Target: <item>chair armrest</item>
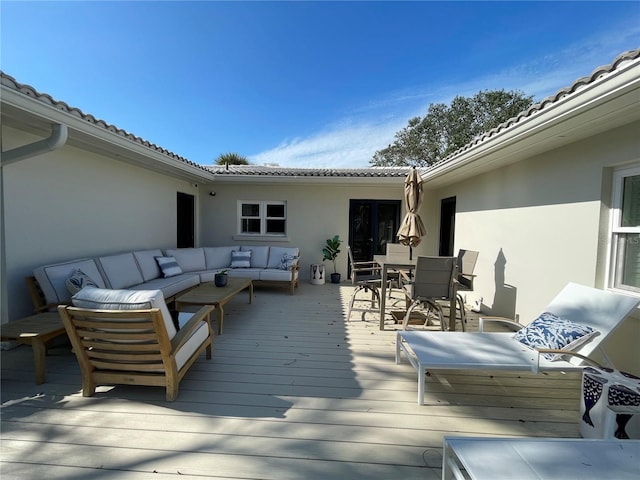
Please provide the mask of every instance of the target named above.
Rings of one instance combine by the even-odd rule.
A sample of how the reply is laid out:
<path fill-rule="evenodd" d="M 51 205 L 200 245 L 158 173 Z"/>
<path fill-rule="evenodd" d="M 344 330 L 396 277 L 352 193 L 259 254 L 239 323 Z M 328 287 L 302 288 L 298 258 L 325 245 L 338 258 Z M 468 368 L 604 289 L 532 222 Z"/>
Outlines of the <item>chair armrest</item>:
<path fill-rule="evenodd" d="M 409 284 L 414 282 L 413 277 L 412 270 L 399 270 L 400 279 L 403 284 Z"/>
<path fill-rule="evenodd" d="M 371 272 L 371 274 L 379 274 L 381 271 L 381 267 L 375 262 L 354 262 L 352 265 L 352 272 L 356 273 L 361 272 Z"/>
<path fill-rule="evenodd" d="M 299 267 L 300 260 L 299 256 L 294 263 L 290 266 L 288 270 L 293 272 L 294 271 L 299 270 L 300 266 Z"/>
<path fill-rule="evenodd" d="M 352 264 L 353 268 L 354 268 L 358 267 L 366 270 L 375 269 L 381 269 L 380 265 L 376 262 L 368 261 L 365 262 L 363 261 L 361 262 L 353 262 Z"/>
<path fill-rule="evenodd" d="M 536 348 L 535 350 L 537 351 L 539 356 L 544 353 L 557 353 L 555 354 L 574 356 L 579 358 L 596 367 L 603 369 L 604 367 L 600 364 L 594 360 L 586 356 L 570 350 L 554 349 Z"/>
<path fill-rule="evenodd" d="M 190 338 L 192 334 L 199 326 L 200 322 L 204 321 L 208 323 L 210 332 L 214 332 L 211 326 L 209 314 L 215 309 L 215 306 L 209 305 L 205 305 L 197 311 L 177 333 L 171 341 L 172 348 L 172 352 L 178 351 L 186 342 Z"/>
<path fill-rule="evenodd" d="M 479 317 L 478 321 L 479 321 L 478 329 L 479 333 L 484 331 L 484 321 L 492 322 L 503 323 L 512 328 L 513 328 L 513 331 L 517 331 L 524 327 L 523 325 L 513 320 L 504 317 L 490 316 L 486 316 L 484 317 Z"/>

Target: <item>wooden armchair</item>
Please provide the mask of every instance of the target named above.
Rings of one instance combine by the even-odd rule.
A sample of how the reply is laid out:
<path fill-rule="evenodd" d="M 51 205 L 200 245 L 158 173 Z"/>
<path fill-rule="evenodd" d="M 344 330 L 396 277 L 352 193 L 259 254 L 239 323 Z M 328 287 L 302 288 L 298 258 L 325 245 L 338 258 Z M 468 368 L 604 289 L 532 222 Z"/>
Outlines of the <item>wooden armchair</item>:
<path fill-rule="evenodd" d="M 178 394 L 179 383 L 190 367 L 205 350 L 207 359 L 211 358 L 214 333 L 209 316 L 214 306 L 200 308 L 177 333 L 160 291 L 134 291 L 85 288 L 73 297 L 74 306 L 59 306 L 58 310 L 81 368 L 83 396 L 93 396 L 97 385 L 127 384 L 131 385 L 162 386 L 166 387 L 166 401 L 174 401 Z M 94 305 L 99 308 L 86 308 L 87 305 Z"/>

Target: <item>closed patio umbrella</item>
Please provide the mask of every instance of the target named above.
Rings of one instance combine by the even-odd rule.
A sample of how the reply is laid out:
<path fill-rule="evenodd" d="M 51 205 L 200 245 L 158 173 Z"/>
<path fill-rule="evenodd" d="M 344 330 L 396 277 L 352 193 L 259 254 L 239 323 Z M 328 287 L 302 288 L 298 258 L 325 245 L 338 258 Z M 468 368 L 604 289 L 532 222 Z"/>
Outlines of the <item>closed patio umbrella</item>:
<path fill-rule="evenodd" d="M 427 231 L 418 213 L 423 197 L 422 179 L 417 169 L 414 167 L 409 173 L 405 181 L 405 199 L 407 211 L 398 231 L 397 235 L 399 239 L 399 243 L 410 247 L 410 258 L 412 253 L 411 248 L 417 246 L 420 242 L 422 237 L 426 235 Z"/>

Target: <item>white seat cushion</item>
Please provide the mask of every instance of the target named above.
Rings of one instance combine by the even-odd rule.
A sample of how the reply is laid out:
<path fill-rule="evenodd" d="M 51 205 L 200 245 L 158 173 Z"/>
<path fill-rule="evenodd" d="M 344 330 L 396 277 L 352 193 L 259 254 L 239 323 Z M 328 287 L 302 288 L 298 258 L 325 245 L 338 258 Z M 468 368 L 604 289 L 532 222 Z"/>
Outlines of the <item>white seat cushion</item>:
<path fill-rule="evenodd" d="M 116 290 L 96 288 L 86 288 L 81 290 L 71 298 L 73 305 L 80 308 L 108 310 L 131 310 L 157 308 L 160 309 L 169 339 L 173 338 L 177 332 L 161 291 L 157 290 Z"/>

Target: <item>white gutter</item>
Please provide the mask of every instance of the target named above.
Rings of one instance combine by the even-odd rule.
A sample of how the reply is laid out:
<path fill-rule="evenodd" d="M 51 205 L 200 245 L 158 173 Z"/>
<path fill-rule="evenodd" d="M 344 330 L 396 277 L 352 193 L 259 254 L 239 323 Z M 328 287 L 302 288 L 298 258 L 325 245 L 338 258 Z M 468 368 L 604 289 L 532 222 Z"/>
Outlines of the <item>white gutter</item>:
<path fill-rule="evenodd" d="M 65 144 L 68 137 L 68 130 L 66 125 L 62 124 L 54 124 L 52 127 L 52 133 L 49 138 L 26 145 L 21 146 L 1 153 L 0 160 L 3 167 L 27 158 L 31 158 L 60 148 Z"/>

